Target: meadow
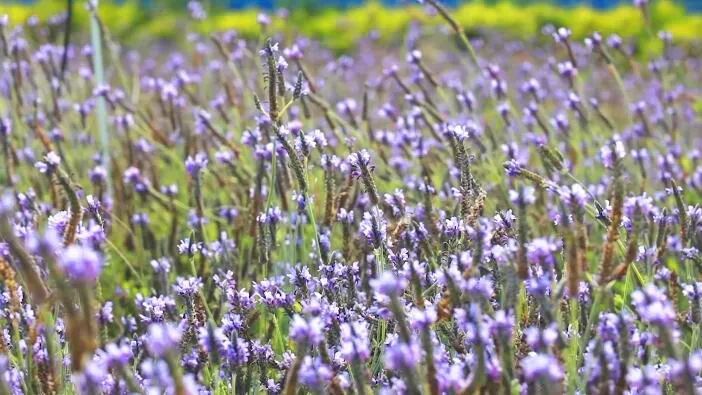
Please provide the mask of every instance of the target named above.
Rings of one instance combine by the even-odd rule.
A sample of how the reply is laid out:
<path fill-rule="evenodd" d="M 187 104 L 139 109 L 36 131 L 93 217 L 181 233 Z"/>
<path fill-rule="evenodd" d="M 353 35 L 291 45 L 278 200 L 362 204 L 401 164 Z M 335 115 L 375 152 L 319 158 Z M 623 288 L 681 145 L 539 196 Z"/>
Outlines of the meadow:
<path fill-rule="evenodd" d="M 0 299 L 0 394 L 330 394 L 693 394 L 702 393 L 702 36 L 702 20 L 668 1 L 644 1 L 609 11 L 471 4 L 450 10 L 434 0 L 408 8 L 385 9 L 375 4 L 344 12 L 329 10 L 320 15 L 245 13 L 211 14 L 199 1 L 188 2 L 188 15 L 164 14 L 160 20 L 139 22 L 133 3 L 75 9 L 72 35 L 65 35 L 66 14 L 54 5 L 0 7 Z"/>

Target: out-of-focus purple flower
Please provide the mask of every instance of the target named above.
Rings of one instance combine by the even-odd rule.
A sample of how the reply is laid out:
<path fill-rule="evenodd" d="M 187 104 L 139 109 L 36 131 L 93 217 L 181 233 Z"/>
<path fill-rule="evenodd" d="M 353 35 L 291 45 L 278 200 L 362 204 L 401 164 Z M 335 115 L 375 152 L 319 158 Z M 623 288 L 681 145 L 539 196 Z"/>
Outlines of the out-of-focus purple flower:
<path fill-rule="evenodd" d="M 198 153 L 194 156 L 189 156 L 186 158 L 185 165 L 187 171 L 192 177 L 196 177 L 201 171 L 205 169 L 208 163 L 207 156 L 203 153 Z"/>
<path fill-rule="evenodd" d="M 393 212 L 393 216 L 398 217 L 404 213 L 406 205 L 404 193 L 401 189 L 396 189 L 394 193 L 390 194 L 385 194 L 384 197 L 385 202 L 391 207 Z"/>
<path fill-rule="evenodd" d="M 157 323 L 149 325 L 145 339 L 146 348 L 150 355 L 158 358 L 163 357 L 176 350 L 180 343 L 182 336 L 181 330 L 175 325 L 168 323 Z"/>
<path fill-rule="evenodd" d="M 600 150 L 600 156 L 603 163 L 605 167 L 609 169 L 613 169 L 622 159 L 626 157 L 626 150 L 624 145 L 622 141 L 616 135 L 612 140 L 612 141 L 603 146 Z"/>
<path fill-rule="evenodd" d="M 117 344 L 113 343 L 109 343 L 104 347 L 104 351 L 98 351 L 98 358 L 109 368 L 116 368 L 123 367 L 128 365 L 133 356 L 132 350 L 127 344 L 123 343 Z"/>
<path fill-rule="evenodd" d="M 151 267 L 153 268 L 156 273 L 169 273 L 171 268 L 171 260 L 167 257 L 163 257 L 158 259 L 152 260 L 150 262 Z"/>
<path fill-rule="evenodd" d="M 563 379 L 564 375 L 563 368 L 557 358 L 548 354 L 531 353 L 520 362 L 525 380 L 528 382 L 535 382 L 540 380 L 544 380 L 548 382 L 557 382 Z"/>
<path fill-rule="evenodd" d="M 99 321 L 101 325 L 105 325 L 114 321 L 113 308 L 113 301 L 106 301 L 103 305 L 98 312 L 97 316 Z"/>
<path fill-rule="evenodd" d="M 68 211 L 64 210 L 49 216 L 47 223 L 48 229 L 53 231 L 58 235 L 63 235 L 70 221 L 71 214 Z"/>
<path fill-rule="evenodd" d="M 617 315 L 613 313 L 603 313 L 600 317 L 597 328 L 598 337 L 604 341 L 615 341 L 619 338 L 620 332 L 620 327 L 622 319 Z"/>
<path fill-rule="evenodd" d="M 0 136 L 4 138 L 5 138 L 11 134 L 12 130 L 12 122 L 10 118 L 8 117 L 0 117 Z"/>
<path fill-rule="evenodd" d="M 571 30 L 565 27 L 559 27 L 552 35 L 552 36 L 555 42 L 559 43 L 567 41 L 571 36 L 572 34 Z"/>
<path fill-rule="evenodd" d="M 626 216 L 633 219 L 638 215 L 641 215 L 648 219 L 653 215 L 657 215 L 659 211 L 653 203 L 653 199 L 645 194 L 625 198 L 623 205 L 623 211 Z"/>
<path fill-rule="evenodd" d="M 584 207 L 588 199 L 588 195 L 586 190 L 579 184 L 574 184 L 570 187 L 564 186 L 559 188 L 558 192 L 559 196 L 564 202 L 572 207 L 580 208 Z"/>
<path fill-rule="evenodd" d="M 554 266 L 556 262 L 556 254 L 561 248 L 561 242 L 553 238 L 538 238 L 531 241 L 527 246 L 527 259 L 534 264 L 546 265 L 550 267 Z"/>
<path fill-rule="evenodd" d="M 702 350 L 694 350 L 686 359 L 680 360 L 673 360 L 669 361 L 670 370 L 669 375 L 673 382 L 694 384 L 689 382 L 697 379 L 702 369 Z"/>
<path fill-rule="evenodd" d="M 198 337 L 198 345 L 207 352 L 212 354 L 216 353 L 221 357 L 227 355 L 227 351 L 231 344 L 231 342 L 224 332 L 222 328 L 218 328 L 208 326 L 199 328 Z"/>
<path fill-rule="evenodd" d="M 309 319 L 306 319 L 299 315 L 295 315 L 290 325 L 289 334 L 290 338 L 298 343 L 310 346 L 316 345 L 320 343 L 324 340 L 324 325 L 322 321 L 319 317 L 313 317 Z"/>
<path fill-rule="evenodd" d="M 422 309 L 414 308 L 410 310 L 409 317 L 410 325 L 413 329 L 418 330 L 426 329 L 430 327 L 437 319 L 437 314 L 435 309 L 431 306 L 426 306 Z"/>
<path fill-rule="evenodd" d="M 98 165 L 91 169 L 89 173 L 89 177 L 92 183 L 95 184 L 100 184 L 104 183 L 107 178 L 107 170 L 102 166 Z"/>
<path fill-rule="evenodd" d="M 649 365 L 641 367 L 631 367 L 628 371 L 626 378 L 627 383 L 629 384 L 630 388 L 642 394 L 659 394 L 663 393 L 662 386 L 663 376 L 659 368 Z"/>
<path fill-rule="evenodd" d="M 148 225 L 150 221 L 147 213 L 135 213 L 132 217 L 132 224 L 136 226 L 143 226 Z"/>
<path fill-rule="evenodd" d="M 506 339 L 510 339 L 512 335 L 515 323 L 515 315 L 511 311 L 497 310 L 490 324 L 490 332 L 494 335 Z"/>
<path fill-rule="evenodd" d="M 371 286 L 377 294 L 388 297 L 396 297 L 402 294 L 407 285 L 407 281 L 403 278 L 399 278 L 391 272 L 385 271 L 377 278 L 370 281 Z"/>
<path fill-rule="evenodd" d="M 420 347 L 416 343 L 408 344 L 398 341 L 388 346 L 385 350 L 385 366 L 390 370 L 403 372 L 414 369 L 417 365 L 421 357 Z"/>
<path fill-rule="evenodd" d="M 362 220 L 359 226 L 359 231 L 368 244 L 370 246 L 375 249 L 381 247 L 385 242 L 387 234 L 387 221 L 384 219 L 382 211 L 376 207 L 373 207 L 370 212 L 365 212 Z"/>
<path fill-rule="evenodd" d="M 509 198 L 512 203 L 518 206 L 523 207 L 532 204 L 536 201 L 535 188 L 531 186 L 526 186 L 518 190 L 509 190 Z"/>
<path fill-rule="evenodd" d="M 71 245 L 63 251 L 59 258 L 59 264 L 70 279 L 77 282 L 90 284 L 95 282 L 98 278 L 102 269 L 103 261 L 99 254 L 91 248 L 78 245 Z"/>
<path fill-rule="evenodd" d="M 50 174 L 57 169 L 61 162 L 61 158 L 54 151 L 50 151 L 45 155 L 43 160 L 35 163 L 35 167 L 40 171 L 38 172 Z"/>
<path fill-rule="evenodd" d="M 371 353 L 368 338 L 369 340 L 368 328 L 365 322 L 358 321 L 360 322 L 344 323 L 340 325 L 341 346 L 340 351 L 343 358 L 349 363 L 357 361 L 360 362 L 366 362 L 370 357 Z"/>
<path fill-rule="evenodd" d="M 333 372 L 329 366 L 323 363 L 321 359 L 317 357 L 312 357 L 308 355 L 303 360 L 299 373 L 299 379 L 302 384 L 316 391 L 322 392 L 327 384 L 329 384 L 334 375 Z"/>
<path fill-rule="evenodd" d="M 302 50 L 297 44 L 293 44 L 292 46 L 283 50 L 283 53 L 286 58 L 293 60 L 298 60 L 302 59 L 303 55 L 303 51 Z"/>
<path fill-rule="evenodd" d="M 266 26 L 270 25 L 272 21 L 269 15 L 265 14 L 267 13 L 258 13 L 257 17 L 257 21 L 260 25 L 265 27 Z M 275 43 L 277 50 L 277 42 L 276 45 Z"/>
<path fill-rule="evenodd" d="M 674 327 L 676 320 L 676 309 L 666 295 L 664 291 L 652 284 L 648 284 L 642 289 L 635 290 L 631 295 L 632 302 L 636 311 L 644 322 L 664 328 L 670 328 Z"/>
<path fill-rule="evenodd" d="M 533 349 L 539 351 L 546 350 L 555 344 L 559 337 L 559 333 L 555 324 L 542 329 L 535 327 L 530 327 L 525 330 L 525 339 L 528 345 Z"/>
<path fill-rule="evenodd" d="M 207 15 L 205 10 L 201 2 L 196 0 L 190 0 L 187 5 L 188 11 L 191 17 L 196 20 L 202 20 L 206 19 Z"/>
<path fill-rule="evenodd" d="M 506 174 L 511 177 L 515 177 L 521 174 L 522 170 L 522 166 L 514 159 L 510 159 L 509 161 L 505 162 L 504 166 Z"/>

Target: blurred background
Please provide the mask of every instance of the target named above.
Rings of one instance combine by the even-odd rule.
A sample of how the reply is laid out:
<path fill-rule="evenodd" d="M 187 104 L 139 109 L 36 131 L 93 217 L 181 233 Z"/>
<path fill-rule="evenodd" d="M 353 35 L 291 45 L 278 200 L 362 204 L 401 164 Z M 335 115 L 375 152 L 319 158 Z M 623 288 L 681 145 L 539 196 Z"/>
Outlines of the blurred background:
<path fill-rule="evenodd" d="M 211 0 L 205 3 L 225 9 L 241 9 L 253 7 L 270 10 L 281 7 L 292 9 L 303 8 L 308 10 L 321 9 L 330 7 L 339 8 L 347 8 L 361 5 L 367 0 Z M 606 9 L 631 2 L 624 0 L 514 0 L 510 3 L 525 5 L 537 3 L 548 3 L 568 7 L 583 5 L 590 6 L 597 9 Z M 187 4 L 188 0 L 139 0 L 140 5 L 147 8 L 179 8 Z M 678 0 L 688 11 L 702 11 L 702 0 Z M 409 0 L 380 0 L 384 4 L 390 6 L 400 6 L 408 4 Z M 444 4 L 454 7 L 470 1 L 462 0 L 444 0 Z M 500 0 L 485 0 L 481 3 L 490 4 L 497 4 Z M 36 0 L 16 0 L 21 3 L 30 4 L 36 2 Z M 112 0 L 119 3 L 125 0 Z M 55 0 L 59 2 L 63 0 Z"/>
<path fill-rule="evenodd" d="M 295 7 L 304 7 L 311 8 L 328 6 L 346 8 L 360 5 L 366 0 L 254 0 L 221 0 L 213 3 L 219 3 L 223 6 L 234 8 L 255 7 L 273 8 L 277 6 L 282 6 L 290 8 Z M 569 7 L 580 5 L 585 5 L 600 9 L 605 9 L 614 7 L 623 3 L 629 3 L 625 0 L 527 0 L 515 0 L 511 3 L 527 5 L 534 3 L 550 3 L 562 6 Z M 702 10 L 702 0 L 681 0 L 681 2 L 689 11 Z M 407 4 L 408 0 L 382 0 L 382 3 L 391 6 L 399 6 Z M 467 2 L 466 0 L 447 0 L 442 3 L 454 7 Z M 490 4 L 497 4 L 499 0 L 483 1 L 483 3 Z M 156 0 L 144 0 L 145 4 Z"/>
<path fill-rule="evenodd" d="M 286 37 L 306 36 L 337 52 L 352 50 L 366 37 L 398 43 L 413 25 L 441 26 L 441 21 L 412 0 L 100 0 L 99 15 L 111 34 L 122 44 L 129 45 L 144 41 L 182 43 L 187 41 L 187 32 L 210 34 L 230 30 L 245 38 L 258 39 L 263 36 L 278 33 Z M 452 14 L 470 35 L 496 33 L 508 38 L 539 39 L 548 26 L 567 26 L 572 30 L 574 39 L 583 39 L 596 30 L 604 36 L 616 34 L 624 38 L 636 38 L 638 54 L 655 53 L 662 49 L 661 41 L 655 39 L 657 31 L 666 30 L 678 41 L 698 45 L 702 36 L 702 0 L 637 0 L 646 3 L 647 18 L 641 18 L 642 10 L 629 0 L 440 0 L 453 8 Z M 0 14 L 9 14 L 10 24 L 49 24 L 57 35 L 64 27 L 61 23 L 66 13 L 67 0 L 0 0 Z M 72 27 L 76 32 L 87 31 L 89 19 L 84 0 L 74 0 Z"/>

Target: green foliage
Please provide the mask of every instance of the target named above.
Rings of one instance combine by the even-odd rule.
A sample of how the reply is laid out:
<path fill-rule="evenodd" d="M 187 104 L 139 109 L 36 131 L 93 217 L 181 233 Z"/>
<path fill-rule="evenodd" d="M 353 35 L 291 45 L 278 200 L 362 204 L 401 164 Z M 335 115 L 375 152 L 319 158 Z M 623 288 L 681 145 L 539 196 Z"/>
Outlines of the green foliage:
<path fill-rule="evenodd" d="M 657 53 L 660 49 L 646 42 L 652 37 L 651 33 L 663 29 L 670 31 L 677 41 L 686 42 L 698 40 L 702 27 L 702 15 L 687 15 L 683 7 L 671 0 L 662 0 L 653 4 L 651 11 L 651 31 L 648 30 L 639 10 L 629 5 L 601 11 L 584 6 L 564 8 L 549 4 L 527 2 L 521 5 L 512 1 L 472 2 L 460 6 L 452 13 L 468 32 L 496 31 L 513 38 L 535 37 L 542 27 L 549 24 L 556 26 L 568 25 L 576 39 L 581 39 L 595 30 L 605 35 L 616 33 L 625 38 L 635 37 L 643 40 L 642 53 L 647 54 Z M 318 3 L 302 0 L 289 0 L 290 8 L 294 10 L 289 17 L 302 34 L 321 41 L 325 45 L 337 51 L 349 50 L 364 36 L 373 31 L 383 40 L 390 40 L 400 36 L 413 21 L 438 26 L 441 21 L 424 13 L 421 7 L 413 5 L 400 8 L 389 8 L 373 0 L 361 6 L 345 10 L 321 8 Z M 180 27 L 187 17 L 185 8 L 170 7 L 166 10 L 142 9 L 136 1 L 128 0 L 121 3 L 105 2 L 100 4 L 100 14 L 112 33 L 121 41 L 134 42 L 146 39 L 183 40 Z M 198 23 L 199 30 L 204 33 L 235 29 L 244 37 L 257 37 L 262 31 L 257 21 L 258 9 L 233 11 L 211 10 L 208 20 Z M 52 0 L 40 0 L 33 5 L 8 5 L 3 10 L 13 23 L 20 23 L 33 14 L 44 20 L 63 10 L 63 2 Z M 77 5 L 75 23 L 80 30 L 87 31 L 88 15 L 84 7 Z M 279 28 L 286 24 L 279 17 L 273 17 L 274 27 Z"/>

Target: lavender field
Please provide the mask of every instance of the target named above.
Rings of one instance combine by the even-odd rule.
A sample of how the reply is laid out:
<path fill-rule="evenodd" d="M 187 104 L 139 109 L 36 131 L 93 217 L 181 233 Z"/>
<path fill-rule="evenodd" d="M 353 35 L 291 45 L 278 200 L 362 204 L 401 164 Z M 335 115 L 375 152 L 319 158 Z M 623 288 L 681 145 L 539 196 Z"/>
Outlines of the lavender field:
<path fill-rule="evenodd" d="M 702 47 L 654 28 L 647 0 L 634 2 L 648 28 L 646 37 L 625 38 L 593 32 L 584 40 L 574 38 L 567 26 L 543 26 L 542 35 L 515 40 L 492 30 L 469 36 L 438 0 L 424 0 L 424 10 L 442 22 L 436 26 L 413 25 L 390 42 L 370 34 L 345 54 L 330 50 L 317 41 L 275 29 L 266 15 L 258 17 L 264 34 L 254 39 L 229 30 L 206 36 L 182 25 L 185 44 L 156 40 L 126 45 L 110 33 L 96 8 L 89 7 L 90 29 L 64 36 L 65 13 L 47 21 L 12 21 L 0 14 L 0 170 L 0 395 L 16 394 L 702 394 Z M 207 11 L 195 0 L 188 5 L 192 23 L 207 23 Z M 656 44 L 657 51 L 641 51 L 643 41 Z"/>

